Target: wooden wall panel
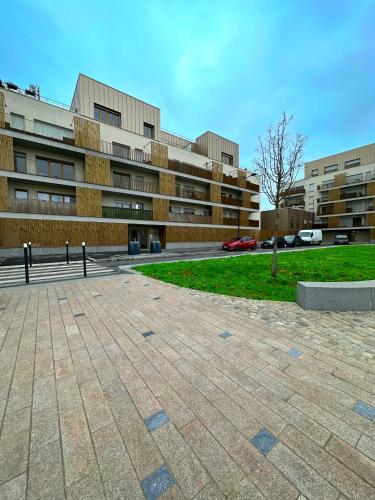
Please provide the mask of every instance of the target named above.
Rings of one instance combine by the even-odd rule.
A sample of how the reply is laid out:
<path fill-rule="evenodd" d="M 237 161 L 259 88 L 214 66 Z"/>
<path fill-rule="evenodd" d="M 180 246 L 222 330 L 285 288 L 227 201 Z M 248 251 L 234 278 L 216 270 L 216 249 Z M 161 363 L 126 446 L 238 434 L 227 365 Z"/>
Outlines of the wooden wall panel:
<path fill-rule="evenodd" d="M 166 237 L 167 243 L 179 243 L 208 242 L 220 242 L 237 237 L 237 228 L 220 228 L 194 227 L 166 226 Z M 240 230 L 240 236 L 250 235 L 254 235 L 255 231 Z"/>
<path fill-rule="evenodd" d="M 32 241 L 33 245 L 37 247 L 60 247 L 65 248 L 65 241 L 69 241 L 70 246 L 80 246 L 83 241 L 90 246 L 121 245 L 126 245 L 128 242 L 128 224 L 68 221 L 45 220 L 23 219 L 15 219 L 0 219 L 0 248 L 11 248 L 22 247 L 24 242 Z"/>
<path fill-rule="evenodd" d="M 0 135 L 0 170 L 14 171 L 13 145 L 13 138 L 9 136 Z"/>
<path fill-rule="evenodd" d="M 375 240 L 375 229 L 371 229 L 370 232 L 370 238 L 371 240 Z"/>
<path fill-rule="evenodd" d="M 0 128 L 5 128 L 5 97 L 3 92 L 0 92 Z"/>
<path fill-rule="evenodd" d="M 153 220 L 158 221 L 168 221 L 169 219 L 169 199 L 153 198 Z"/>
<path fill-rule="evenodd" d="M 212 209 L 212 224 L 223 224 L 223 207 L 219 207 L 213 206 Z"/>
<path fill-rule="evenodd" d="M 250 213 L 247 211 L 241 210 L 240 213 L 240 225 L 243 226 L 248 226 L 249 224 L 249 217 Z"/>
<path fill-rule="evenodd" d="M 102 217 L 102 194 L 101 190 L 92 189 L 88 188 L 76 187 L 76 210 L 77 216 L 98 217 Z"/>
<path fill-rule="evenodd" d="M 367 214 L 367 225 L 370 226 L 375 226 L 375 213 L 371 213 Z"/>
<path fill-rule="evenodd" d="M 246 188 L 246 172 L 242 170 L 239 169 L 238 172 L 238 186 L 244 188 Z"/>
<path fill-rule="evenodd" d="M 340 198 L 340 190 L 339 188 L 335 188 L 330 190 L 328 196 L 329 201 L 333 201 L 341 199 Z"/>
<path fill-rule="evenodd" d="M 331 228 L 338 228 L 340 223 L 340 217 L 336 217 L 338 216 L 334 217 L 328 217 L 328 227 Z"/>
<path fill-rule="evenodd" d="M 219 182 L 223 182 L 223 164 L 216 162 L 212 162 L 212 180 Z"/>
<path fill-rule="evenodd" d="M 375 182 L 372 182 L 368 183 L 367 187 L 367 191 L 368 195 L 374 195 L 375 197 Z"/>
<path fill-rule="evenodd" d="M 9 202 L 8 183 L 8 178 L 6 177 L 0 177 L 0 211 L 7 211 L 9 208 Z"/>
<path fill-rule="evenodd" d="M 110 160 L 106 158 L 95 156 L 85 154 L 85 181 L 89 183 L 111 186 L 112 182 L 110 168 Z"/>
<path fill-rule="evenodd" d="M 221 203 L 221 186 L 219 185 L 214 184 L 210 184 L 210 201 L 213 203 Z"/>
<path fill-rule="evenodd" d="M 168 147 L 165 145 L 154 142 L 151 142 L 151 164 L 157 166 L 165 168 L 168 168 Z"/>
<path fill-rule="evenodd" d="M 246 208 L 250 208 L 251 204 L 251 193 L 250 193 L 246 191 L 242 191 L 242 207 Z"/>
<path fill-rule="evenodd" d="M 341 173 L 343 174 L 339 174 L 335 175 L 335 186 L 343 186 L 345 184 L 346 180 L 346 173 Z"/>
<path fill-rule="evenodd" d="M 86 148 L 98 151 L 102 150 L 101 149 L 100 127 L 99 123 L 92 121 L 76 116 L 74 116 L 74 137 L 75 145 L 78 147 Z"/>
<path fill-rule="evenodd" d="M 341 202 L 337 202 L 333 205 L 334 209 L 334 214 L 341 214 L 345 213 L 346 209 L 346 202 L 344 201 L 339 201 Z"/>
<path fill-rule="evenodd" d="M 166 173 L 168 172 L 159 172 L 159 186 L 160 194 L 166 195 L 169 196 L 176 196 L 176 178 L 174 174 Z"/>

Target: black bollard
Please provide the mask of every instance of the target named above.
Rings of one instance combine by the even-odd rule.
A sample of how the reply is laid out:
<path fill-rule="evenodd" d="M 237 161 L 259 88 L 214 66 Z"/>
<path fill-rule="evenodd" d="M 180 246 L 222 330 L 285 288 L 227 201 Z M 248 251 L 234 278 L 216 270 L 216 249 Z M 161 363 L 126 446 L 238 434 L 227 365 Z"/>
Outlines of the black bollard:
<path fill-rule="evenodd" d="M 85 242 L 82 242 L 82 249 L 83 261 L 83 265 L 84 277 L 87 277 L 86 260 L 86 259 Z"/>
<path fill-rule="evenodd" d="M 24 246 L 24 256 L 25 274 L 25 278 L 26 284 L 29 284 L 29 277 L 28 260 L 28 247 L 27 243 L 24 243 L 23 248 Z"/>
<path fill-rule="evenodd" d="M 32 246 L 31 242 L 28 243 L 29 257 L 29 266 L 32 267 Z"/>
<path fill-rule="evenodd" d="M 67 240 L 65 244 L 66 246 L 66 263 L 69 264 L 69 243 Z"/>

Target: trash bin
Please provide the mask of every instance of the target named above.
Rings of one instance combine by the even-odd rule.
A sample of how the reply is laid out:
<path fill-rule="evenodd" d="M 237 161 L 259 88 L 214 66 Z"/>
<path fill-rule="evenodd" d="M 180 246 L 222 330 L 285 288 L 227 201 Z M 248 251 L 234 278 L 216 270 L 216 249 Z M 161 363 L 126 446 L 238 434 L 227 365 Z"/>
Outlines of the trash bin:
<path fill-rule="evenodd" d="M 159 240 L 153 240 L 155 241 L 151 241 L 150 246 L 150 253 L 161 253 L 161 245 Z"/>
<path fill-rule="evenodd" d="M 128 246 L 128 255 L 136 255 L 140 254 L 140 244 L 139 242 L 134 240 L 135 241 L 129 241 Z"/>

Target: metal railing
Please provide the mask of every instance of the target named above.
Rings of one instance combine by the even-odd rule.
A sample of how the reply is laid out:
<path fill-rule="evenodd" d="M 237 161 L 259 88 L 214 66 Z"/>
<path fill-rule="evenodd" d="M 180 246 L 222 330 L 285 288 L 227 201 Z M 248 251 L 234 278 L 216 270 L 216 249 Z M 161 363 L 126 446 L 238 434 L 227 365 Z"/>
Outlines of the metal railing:
<path fill-rule="evenodd" d="M 172 159 L 168 159 L 168 168 L 177 172 L 199 177 L 211 180 L 212 178 L 212 171 L 202 168 L 176 160 Z"/>
<path fill-rule="evenodd" d="M 71 145 L 74 145 L 74 132 L 73 127 L 71 128 L 53 123 L 48 123 L 38 119 L 32 120 L 25 118 L 17 118 L 17 115 L 12 116 L 8 114 L 5 114 L 5 128 L 37 137 L 43 137 Z"/>
<path fill-rule="evenodd" d="M 347 199 L 354 198 L 365 197 L 366 195 L 366 193 L 362 192 L 354 192 L 352 193 L 341 193 L 340 199 Z"/>
<path fill-rule="evenodd" d="M 153 210 L 147 210 L 127 208 L 106 206 L 102 206 L 102 213 L 103 217 L 108 218 L 113 218 L 137 220 L 153 220 Z"/>
<path fill-rule="evenodd" d="M 101 141 L 101 152 L 110 155 L 127 160 L 138 162 L 140 163 L 151 164 L 151 155 L 144 151 L 139 149 L 135 149 L 122 145 L 102 140 Z"/>
<path fill-rule="evenodd" d="M 45 201 L 34 199 L 23 199 L 9 198 L 9 209 L 11 212 L 34 213 L 44 214 L 51 215 L 59 215 L 72 216 L 76 215 L 76 207 L 75 203 L 63 203 L 59 202 Z"/>
<path fill-rule="evenodd" d="M 211 216 L 199 215 L 192 214 L 170 213 L 169 216 L 169 220 L 173 222 L 199 223 L 202 224 L 210 224 L 212 220 Z"/>
<path fill-rule="evenodd" d="M 131 190 L 150 193 L 158 193 L 159 191 L 157 184 L 148 181 L 133 179 L 134 178 L 129 179 L 129 178 L 123 175 L 116 174 L 112 174 L 112 183 L 113 187 L 118 188 Z"/>
<path fill-rule="evenodd" d="M 241 206 L 242 202 L 240 199 L 235 199 L 237 198 L 230 197 L 223 195 L 221 195 L 221 203 L 224 204 L 234 206 L 236 207 Z"/>
<path fill-rule="evenodd" d="M 191 199 L 203 201 L 208 201 L 209 199 L 209 194 L 207 193 L 194 190 L 188 190 L 176 187 L 176 197 L 179 197 Z"/>

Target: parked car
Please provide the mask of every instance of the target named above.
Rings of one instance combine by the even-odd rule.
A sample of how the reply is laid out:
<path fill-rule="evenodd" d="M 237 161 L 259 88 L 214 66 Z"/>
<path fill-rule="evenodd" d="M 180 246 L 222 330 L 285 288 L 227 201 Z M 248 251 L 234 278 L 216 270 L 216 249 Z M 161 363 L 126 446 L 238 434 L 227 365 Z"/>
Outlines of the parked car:
<path fill-rule="evenodd" d="M 261 243 L 261 247 L 264 248 L 273 248 L 274 244 L 274 237 L 272 236 Z M 286 248 L 287 245 L 285 240 L 284 237 L 277 237 L 277 247 L 280 248 Z"/>
<path fill-rule="evenodd" d="M 255 250 L 257 247 L 257 243 L 255 239 L 255 238 L 249 236 L 245 236 L 241 238 L 235 238 L 224 242 L 222 246 L 223 251 L 224 250 L 230 251 L 241 250 L 249 250 L 247 249 Z"/>
<path fill-rule="evenodd" d="M 304 245 L 313 245 L 315 244 L 320 245 L 322 242 L 322 231 L 320 230 L 314 229 L 311 229 L 307 230 L 303 230 L 299 231 L 298 235 L 302 238 L 302 241 Z"/>
<path fill-rule="evenodd" d="M 303 243 L 302 239 L 298 234 L 296 235 L 288 235 L 284 236 L 285 242 L 286 242 L 286 246 L 289 247 L 301 246 Z"/>
<path fill-rule="evenodd" d="M 348 245 L 350 242 L 349 236 L 346 234 L 339 234 L 334 236 L 334 245 Z"/>

